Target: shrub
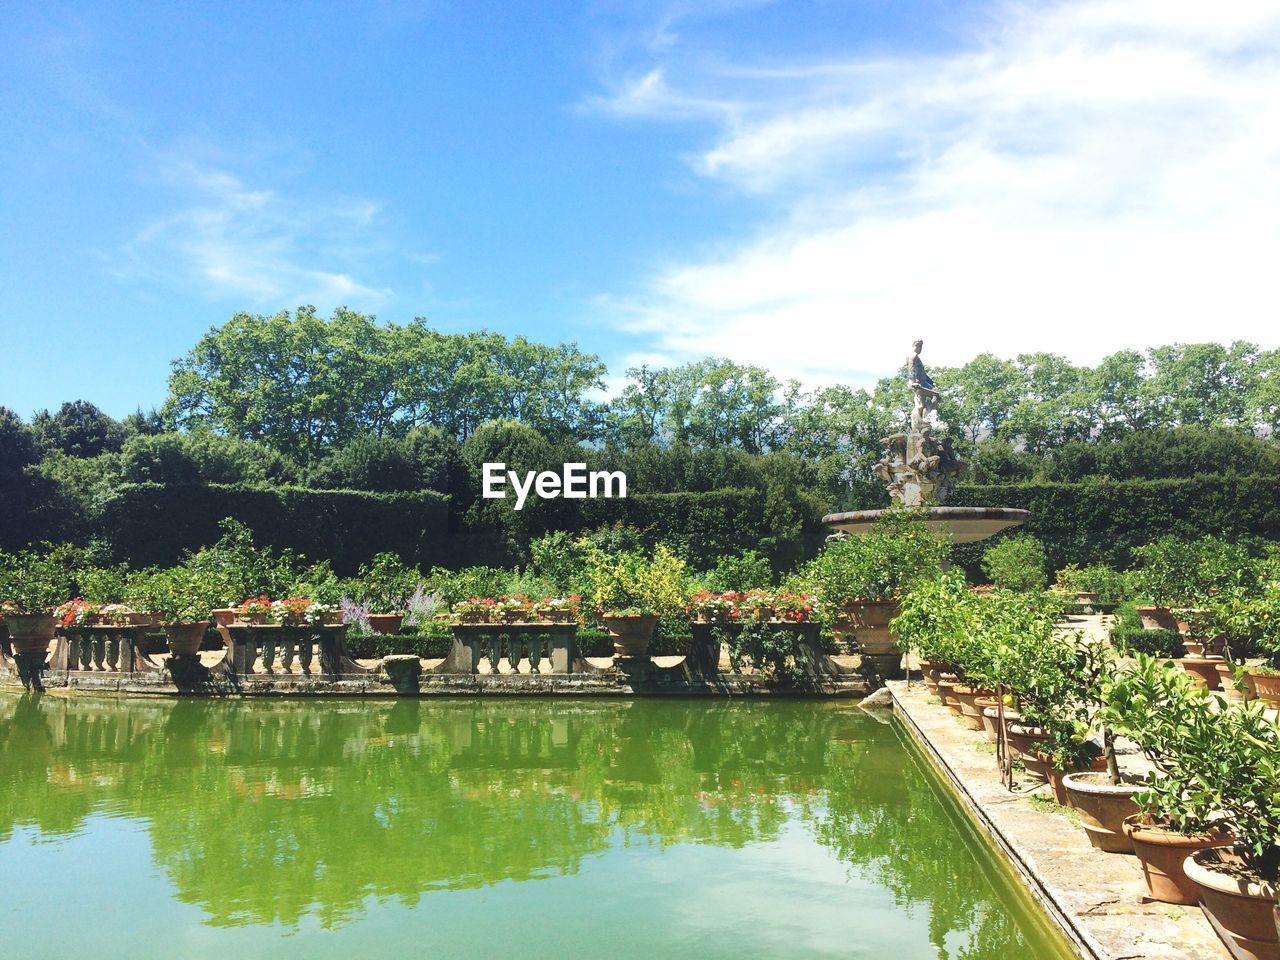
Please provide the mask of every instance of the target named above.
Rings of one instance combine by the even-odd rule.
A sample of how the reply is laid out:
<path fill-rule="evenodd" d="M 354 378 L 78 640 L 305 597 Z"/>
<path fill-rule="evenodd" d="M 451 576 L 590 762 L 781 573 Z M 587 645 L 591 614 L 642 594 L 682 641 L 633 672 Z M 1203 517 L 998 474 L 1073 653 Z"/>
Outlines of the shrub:
<path fill-rule="evenodd" d="M 772 569 L 767 558 L 754 550 L 746 550 L 739 554 L 721 557 L 705 579 L 709 590 L 722 593 L 733 591 L 741 591 L 773 585 Z"/>
<path fill-rule="evenodd" d="M 72 551 L 45 545 L 44 549 L 0 555 L 0 609 L 9 614 L 50 614 L 57 607 L 72 596 L 73 578 L 72 572 L 76 563 L 76 557 Z"/>
<path fill-rule="evenodd" d="M 994 584 L 999 587 L 1020 592 L 1042 591 L 1047 585 L 1047 560 L 1044 548 L 1038 539 L 1027 534 L 1018 534 L 1005 537 L 984 552 L 982 563 L 983 570 Z"/>
<path fill-rule="evenodd" d="M 587 556 L 588 601 L 602 614 L 619 615 L 650 613 L 663 617 L 683 619 L 685 602 L 684 587 L 687 564 L 661 543 L 650 556 L 637 552 L 626 552 L 614 558 L 595 549 Z"/>
<path fill-rule="evenodd" d="M 949 550 L 949 542 L 931 533 L 917 515 L 905 512 L 885 514 L 872 531 L 864 535 L 830 540 L 821 554 L 803 568 L 795 578 L 797 583 L 818 596 L 825 610 L 837 610 L 848 600 L 870 600 L 900 597 L 920 581 L 938 578 Z"/>

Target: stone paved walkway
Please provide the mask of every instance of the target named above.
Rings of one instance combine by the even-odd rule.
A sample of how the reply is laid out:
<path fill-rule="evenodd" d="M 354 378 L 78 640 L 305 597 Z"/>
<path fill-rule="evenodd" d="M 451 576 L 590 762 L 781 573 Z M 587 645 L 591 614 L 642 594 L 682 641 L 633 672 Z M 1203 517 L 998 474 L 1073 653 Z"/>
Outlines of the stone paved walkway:
<path fill-rule="evenodd" d="M 1038 899 L 1072 929 L 1067 930 L 1086 956 L 1116 960 L 1226 960 L 1229 955 L 1198 908 L 1142 902 L 1143 883 L 1137 859 L 1130 855 L 1100 853 L 1091 846 L 1084 832 L 1063 809 L 1053 806 L 1047 785 L 1024 781 L 1021 792 L 1009 793 L 1000 782 L 993 750 L 983 734 L 965 729 L 961 722 L 916 682 L 909 690 L 903 682 L 890 683 L 897 713 L 952 782 L 982 828 L 1004 848 Z"/>

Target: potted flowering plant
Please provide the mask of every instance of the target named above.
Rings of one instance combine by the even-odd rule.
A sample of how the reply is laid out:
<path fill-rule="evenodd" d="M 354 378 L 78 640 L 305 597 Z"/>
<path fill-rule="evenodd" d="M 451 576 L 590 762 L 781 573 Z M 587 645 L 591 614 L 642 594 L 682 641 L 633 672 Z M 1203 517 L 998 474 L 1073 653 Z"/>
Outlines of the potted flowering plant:
<path fill-rule="evenodd" d="M 516 595 L 508 595 L 498 598 L 496 609 L 498 614 L 502 620 L 508 623 L 513 623 L 529 621 L 533 618 L 534 605 L 528 596 L 521 594 Z"/>
<path fill-rule="evenodd" d="M 419 571 L 408 566 L 394 553 L 384 552 L 375 555 L 369 563 L 361 567 L 357 580 L 359 584 L 357 591 L 359 605 L 368 611 L 366 618 L 372 630 L 385 634 L 398 632 L 403 624 L 409 601 L 422 584 L 422 577 Z"/>
<path fill-rule="evenodd" d="M 694 593 L 687 607 L 687 611 L 692 621 L 700 623 L 723 623 L 732 622 L 741 618 L 742 612 L 739 605 L 744 595 L 736 592 L 717 593 L 704 589 Z"/>
<path fill-rule="evenodd" d="M 451 612 L 459 623 L 485 623 L 491 621 L 497 603 L 491 598 L 477 598 L 473 597 L 459 602 L 453 605 Z"/>
<path fill-rule="evenodd" d="M 66 630 L 70 630 L 91 625 L 97 622 L 97 617 L 101 606 L 83 599 L 72 599 L 58 606 L 54 612 L 58 627 Z"/>
<path fill-rule="evenodd" d="M 817 619 L 819 605 L 817 597 L 812 594 L 802 592 L 780 591 L 774 595 L 773 600 L 774 615 L 777 620 L 786 623 L 809 623 Z"/>
<path fill-rule="evenodd" d="M 534 606 L 534 616 L 541 620 L 553 623 L 574 623 L 578 618 L 580 599 L 576 594 L 565 597 L 546 598 L 537 602 Z"/>
<path fill-rule="evenodd" d="M 1177 879 L 1176 870 L 1160 862 L 1157 867 L 1184 896 L 1197 900 L 1237 956 L 1280 957 L 1280 937 L 1274 925 L 1274 909 L 1280 884 L 1280 725 L 1260 702 L 1218 705 L 1213 696 L 1170 668 L 1144 657 L 1134 668 L 1116 680 L 1110 695 L 1110 710 L 1157 762 L 1162 775 L 1143 796 L 1155 822 L 1136 824 L 1136 830 L 1152 832 L 1152 827 L 1216 841 L 1190 850 L 1180 865 L 1186 879 Z"/>
<path fill-rule="evenodd" d="M 612 557 L 597 549 L 592 549 L 587 556 L 586 576 L 591 588 L 591 598 L 602 621 L 613 638 L 616 656 L 625 659 L 645 659 L 660 615 L 673 615 L 685 609 L 683 584 L 687 565 L 665 546 L 660 544 L 650 557 L 638 551 L 627 551 Z"/>
<path fill-rule="evenodd" d="M 236 622 L 254 625 L 261 625 L 269 623 L 271 619 L 273 604 L 269 597 L 264 593 L 244 601 L 236 607 Z"/>
<path fill-rule="evenodd" d="M 776 598 L 772 591 L 760 589 L 753 589 L 741 595 L 739 606 L 746 618 L 768 621 L 775 619 L 775 608 Z"/>
<path fill-rule="evenodd" d="M 193 569 L 181 565 L 167 570 L 153 571 L 135 587 L 135 596 L 146 609 L 156 617 L 165 632 L 170 652 L 174 657 L 191 657 L 197 654 L 209 625 L 212 609 L 222 601 L 217 583 Z"/>
<path fill-rule="evenodd" d="M 341 621 L 341 609 L 333 605 L 323 604 L 306 597 L 298 596 L 272 602 L 267 617 L 267 623 L 291 627 L 317 627 Z"/>

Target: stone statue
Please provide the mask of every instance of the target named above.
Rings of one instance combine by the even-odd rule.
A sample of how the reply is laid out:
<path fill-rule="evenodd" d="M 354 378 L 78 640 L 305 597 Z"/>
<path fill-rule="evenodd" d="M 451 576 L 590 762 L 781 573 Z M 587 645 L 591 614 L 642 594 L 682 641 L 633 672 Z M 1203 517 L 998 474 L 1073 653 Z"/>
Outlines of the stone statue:
<path fill-rule="evenodd" d="M 964 471 L 964 464 L 954 453 L 949 438 L 938 439 L 934 436 L 935 424 L 931 420 L 936 411 L 939 394 L 919 355 L 923 344 L 919 339 L 913 343 L 907 363 L 907 378 L 912 397 L 909 431 L 904 434 L 894 434 L 882 440 L 887 452 L 875 468 L 875 474 L 884 481 L 894 505 L 918 506 L 943 503 L 953 487 L 954 479 Z"/>

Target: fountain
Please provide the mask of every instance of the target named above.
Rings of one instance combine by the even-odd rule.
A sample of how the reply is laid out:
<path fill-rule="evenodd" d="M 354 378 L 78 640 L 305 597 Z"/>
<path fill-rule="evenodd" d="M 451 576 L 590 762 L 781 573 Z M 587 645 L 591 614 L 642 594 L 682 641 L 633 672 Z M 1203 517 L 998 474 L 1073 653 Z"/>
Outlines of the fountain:
<path fill-rule="evenodd" d="M 936 410 L 939 394 L 920 357 L 922 341 L 916 340 L 907 363 L 907 378 L 913 401 L 907 433 L 896 433 L 883 439 L 886 454 L 874 470 L 886 484 L 892 503 L 888 509 L 917 509 L 924 512 L 926 525 L 933 530 L 948 533 L 955 544 L 975 542 L 1025 522 L 1030 514 L 1026 510 L 1002 507 L 942 506 L 966 465 L 953 451 L 950 439 L 940 435 L 944 426 L 937 421 Z M 855 536 L 870 532 L 886 510 L 873 509 L 829 514 L 822 521 L 837 530 Z"/>

